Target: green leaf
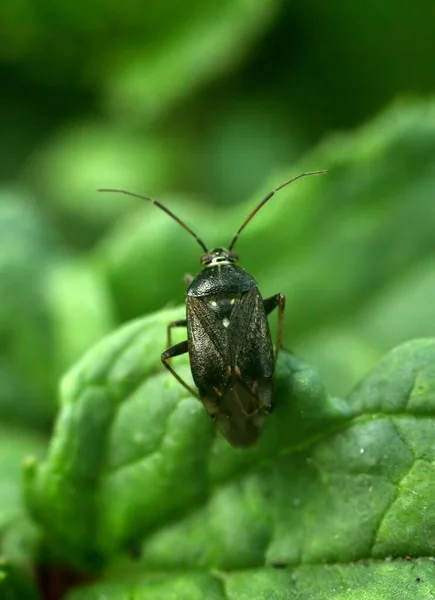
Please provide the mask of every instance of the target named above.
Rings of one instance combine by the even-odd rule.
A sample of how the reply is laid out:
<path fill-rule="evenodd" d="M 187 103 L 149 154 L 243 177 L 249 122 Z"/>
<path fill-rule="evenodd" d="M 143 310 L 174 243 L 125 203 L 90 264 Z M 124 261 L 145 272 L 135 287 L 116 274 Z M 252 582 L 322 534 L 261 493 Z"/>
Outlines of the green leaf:
<path fill-rule="evenodd" d="M 199 402 L 160 367 L 160 350 L 165 344 L 166 324 L 182 315 L 182 309 L 165 311 L 127 325 L 95 347 L 63 380 L 60 413 L 47 461 L 26 468 L 26 499 L 35 519 L 43 528 L 53 553 L 81 570 L 100 569 L 145 539 L 140 569 L 147 586 L 162 585 L 166 590 L 208 586 L 216 587 L 216 577 L 237 598 L 248 597 L 254 580 L 268 590 L 291 580 L 313 599 L 323 598 L 317 580 L 322 577 L 330 588 L 339 584 L 357 590 L 364 576 L 375 597 L 388 578 L 395 582 L 398 564 L 410 571 L 409 586 L 414 586 L 412 574 L 428 581 L 435 563 L 416 560 L 435 553 L 435 538 L 428 534 L 435 522 L 434 495 L 435 435 L 435 340 L 415 340 L 395 349 L 355 388 L 347 400 L 329 397 L 315 371 L 289 354 L 281 354 L 277 370 L 276 407 L 258 444 L 249 450 L 234 450 L 216 431 Z M 176 361 L 180 374 L 189 378 L 186 357 Z M 412 563 L 385 563 L 388 557 L 411 557 Z M 171 571 L 160 580 L 156 582 L 153 574 Z M 125 594 L 136 592 L 127 581 Z M 138 598 L 148 598 L 146 591 L 137 591 Z M 272 566 L 285 568 L 285 572 L 274 571 Z M 309 571 L 320 573 L 315 580 Z"/>
<path fill-rule="evenodd" d="M 107 600 L 153 600 L 158 597 L 170 600 L 201 600 L 205 598 L 213 600 L 392 600 L 430 600 L 434 595 L 435 565 L 434 559 L 421 559 L 416 561 L 389 561 L 348 565 L 303 566 L 287 570 L 262 569 L 228 573 L 220 573 L 200 574 L 193 572 L 182 575 L 176 574 L 153 576 L 138 574 L 136 578 L 101 583 L 86 589 L 75 591 L 67 596 L 67 600 L 93 600 L 98 597 L 103 597 Z"/>
<path fill-rule="evenodd" d="M 38 467 L 30 465 L 27 471 L 27 499 L 36 519 L 43 524 L 57 552 L 67 560 L 85 567 L 98 565 L 176 514 L 181 514 L 190 506 L 205 501 L 212 481 L 224 481 L 269 455 L 274 456 L 286 436 L 287 422 L 275 418 L 276 430 L 267 432 L 259 445 L 249 452 L 235 452 L 216 432 L 200 403 L 162 369 L 159 350 L 165 343 L 167 322 L 181 316 L 181 309 L 159 313 L 126 326 L 92 350 L 63 381 L 61 389 L 61 409 L 47 461 Z M 343 420 L 343 403 L 327 400 L 322 386 L 314 373 L 290 358 L 290 364 L 282 363 L 285 375 L 278 393 L 284 398 L 290 395 L 289 385 L 293 386 L 297 399 L 313 418 L 305 424 L 299 425 L 294 441 L 321 429 L 327 421 Z M 283 404 L 282 411 L 288 410 L 290 421 L 298 415 L 295 405 Z M 188 377 L 185 357 L 178 361 L 182 372 Z M 318 419 L 320 403 L 323 407 L 322 420 Z M 299 373 L 288 380 L 288 371 Z M 176 485 L 177 493 L 171 493 Z"/>
<path fill-rule="evenodd" d="M 403 345 L 386 356 L 374 371 L 357 386 L 349 397 L 347 405 L 354 417 L 340 426 L 324 424 L 320 435 L 304 436 L 304 441 L 295 444 L 294 437 L 302 425 L 292 420 L 286 437 L 281 440 L 284 446 L 275 462 L 230 482 L 222 482 L 206 505 L 182 521 L 158 532 L 146 542 L 145 564 L 153 568 L 217 567 L 226 569 L 251 567 L 259 563 L 258 551 L 267 564 L 340 563 L 371 558 L 383 559 L 389 556 L 429 556 L 435 551 L 435 538 L 428 534 L 435 520 L 435 509 L 431 499 L 434 492 L 435 445 L 433 440 L 435 396 L 435 340 L 420 340 Z M 224 517 L 230 512 L 236 516 L 237 528 Z M 312 421 L 303 404 L 303 420 Z M 323 407 L 317 419 L 323 419 Z"/>
<path fill-rule="evenodd" d="M 32 600 L 38 596 L 31 581 L 30 574 L 33 553 L 37 540 L 38 533 L 26 514 L 21 495 L 20 483 L 20 465 L 27 455 L 43 456 L 44 450 L 44 444 L 42 440 L 34 435 L 26 434 L 2 425 L 0 429 L 0 575 L 0 598 L 7 600 Z"/>
<path fill-rule="evenodd" d="M 279 192 L 244 231 L 237 245 L 241 263 L 258 281 L 264 297 L 282 291 L 287 297 L 286 344 L 317 366 L 329 389 L 342 395 L 391 347 L 419 335 L 435 335 L 433 232 L 435 228 L 433 205 L 435 182 L 433 159 L 435 151 L 435 101 L 398 103 L 359 130 L 329 138 L 296 165 L 276 175 L 246 204 L 221 213 L 180 207 L 174 202 L 166 202 L 199 233 L 210 247 L 226 244 L 241 222 L 268 191 L 292 175 L 308 170 L 327 168 L 328 175 L 299 181 Z M 198 269 L 198 255 L 193 241 L 170 219 L 165 227 L 159 216 L 151 216 L 158 210 L 150 205 L 147 219 L 133 221 L 129 219 L 106 238 L 99 249 L 99 263 L 109 281 L 122 317 L 129 319 L 160 307 L 163 302 L 181 302 L 185 291 L 181 279 L 185 272 Z M 142 279 L 146 271 L 149 284 L 139 286 L 131 284 Z M 413 293 L 414 282 L 422 292 Z"/>
<path fill-rule="evenodd" d="M 20 483 L 20 467 L 24 459 L 31 454 L 42 458 L 45 449 L 45 445 L 41 438 L 1 425 L 0 430 L 0 496 L 1 500 L 0 509 L 0 556 L 7 559 L 20 560 L 25 557 L 23 542 L 17 534 L 25 531 L 28 526 L 28 520 L 26 516 L 21 496 Z"/>

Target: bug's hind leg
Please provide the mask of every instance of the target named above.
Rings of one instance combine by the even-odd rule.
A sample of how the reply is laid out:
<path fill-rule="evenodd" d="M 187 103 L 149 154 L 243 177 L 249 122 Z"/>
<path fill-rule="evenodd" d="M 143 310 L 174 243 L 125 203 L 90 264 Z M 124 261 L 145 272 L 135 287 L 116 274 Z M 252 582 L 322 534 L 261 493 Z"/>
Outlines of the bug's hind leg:
<path fill-rule="evenodd" d="M 199 398 L 198 393 L 183 380 L 176 372 L 168 362 L 172 358 L 184 354 L 188 352 L 188 344 L 187 340 L 177 344 L 169 348 L 162 353 L 161 358 L 163 364 L 184 388 L 188 390 L 191 394 L 198 398 Z"/>
<path fill-rule="evenodd" d="M 276 363 L 279 352 L 283 347 L 284 319 L 286 297 L 281 293 L 280 293 L 268 298 L 263 301 L 266 314 L 269 315 L 274 309 L 278 307 L 278 323 L 276 343 L 275 354 L 275 363 Z"/>

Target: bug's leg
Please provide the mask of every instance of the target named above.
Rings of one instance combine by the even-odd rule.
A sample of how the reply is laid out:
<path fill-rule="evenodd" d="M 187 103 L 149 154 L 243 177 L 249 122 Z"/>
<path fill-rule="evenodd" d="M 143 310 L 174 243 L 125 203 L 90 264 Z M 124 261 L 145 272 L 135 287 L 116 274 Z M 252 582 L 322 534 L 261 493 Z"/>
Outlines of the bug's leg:
<path fill-rule="evenodd" d="M 162 353 L 161 358 L 163 364 L 171 373 L 175 377 L 179 383 L 185 387 L 191 394 L 199 398 L 199 394 L 185 382 L 176 372 L 169 363 L 168 360 L 174 357 L 179 356 L 188 352 L 188 344 L 187 340 L 171 347 Z"/>
<path fill-rule="evenodd" d="M 276 344 L 275 357 L 275 363 L 277 360 L 279 350 L 283 348 L 284 317 L 285 309 L 285 302 L 286 300 L 284 294 L 279 293 L 274 296 L 268 298 L 264 300 L 264 306 L 267 316 L 278 306 L 278 324 Z"/>
<path fill-rule="evenodd" d="M 179 320 L 173 321 L 167 325 L 167 346 L 169 349 L 172 345 L 171 336 L 171 330 L 176 327 L 186 327 L 187 323 L 186 319 L 182 319 L 184 320 Z"/>
<path fill-rule="evenodd" d="M 188 273 L 189 274 L 185 274 L 184 278 L 184 282 L 188 285 L 190 285 L 195 277 L 190 274 Z"/>

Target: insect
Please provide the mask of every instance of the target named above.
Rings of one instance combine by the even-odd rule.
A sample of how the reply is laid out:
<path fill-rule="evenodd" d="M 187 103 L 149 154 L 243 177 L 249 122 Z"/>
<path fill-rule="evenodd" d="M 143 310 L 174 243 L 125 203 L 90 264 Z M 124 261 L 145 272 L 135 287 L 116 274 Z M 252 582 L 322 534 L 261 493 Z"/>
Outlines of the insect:
<path fill-rule="evenodd" d="M 237 263 L 239 257 L 233 250 L 241 232 L 255 215 L 276 192 L 298 179 L 312 175 L 322 174 L 327 171 L 316 171 L 301 174 L 285 182 L 267 194 L 241 225 L 230 242 L 228 249 L 220 247 L 209 250 L 200 237 L 172 212 L 158 201 L 126 190 L 104 189 L 98 191 L 118 192 L 151 201 L 181 225 L 186 231 L 192 235 L 203 250 L 200 260 L 203 269 L 194 277 L 185 276 L 188 283 L 186 307 L 186 318 L 169 323 L 167 329 L 168 348 L 160 357 L 164 365 L 189 392 L 198 397 L 225 437 L 234 447 L 248 447 L 256 442 L 261 432 L 266 415 L 273 410 L 272 391 L 274 368 L 282 343 L 285 303 L 285 297 L 281 292 L 263 300 L 256 280 Z M 186 383 L 173 368 L 169 361 L 185 353 L 189 355 L 192 376 L 198 392 Z M 278 324 L 276 344 L 274 352 L 267 316 L 278 308 Z M 187 327 L 187 340 L 172 346 L 171 331 L 178 327 Z"/>

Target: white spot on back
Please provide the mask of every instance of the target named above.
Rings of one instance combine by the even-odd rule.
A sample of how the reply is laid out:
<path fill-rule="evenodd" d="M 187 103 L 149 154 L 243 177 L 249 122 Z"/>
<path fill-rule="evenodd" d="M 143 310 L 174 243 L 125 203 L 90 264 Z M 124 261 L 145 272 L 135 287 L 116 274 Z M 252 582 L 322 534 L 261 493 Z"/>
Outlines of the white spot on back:
<path fill-rule="evenodd" d="M 224 327 L 226 328 L 228 327 L 230 322 L 228 318 L 224 318 L 222 322 Z"/>
<path fill-rule="evenodd" d="M 211 306 L 215 307 L 217 306 L 217 302 L 213 300 L 212 302 L 211 300 Z"/>
<path fill-rule="evenodd" d="M 235 298 L 231 299 L 231 300 L 230 304 L 233 305 L 235 304 Z"/>

